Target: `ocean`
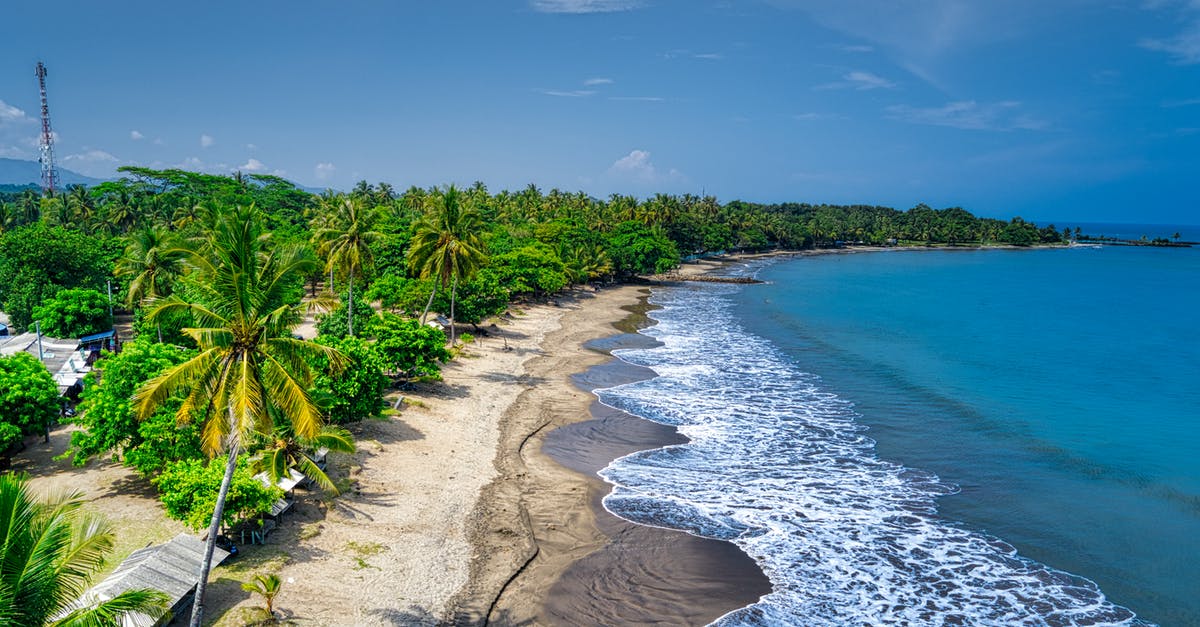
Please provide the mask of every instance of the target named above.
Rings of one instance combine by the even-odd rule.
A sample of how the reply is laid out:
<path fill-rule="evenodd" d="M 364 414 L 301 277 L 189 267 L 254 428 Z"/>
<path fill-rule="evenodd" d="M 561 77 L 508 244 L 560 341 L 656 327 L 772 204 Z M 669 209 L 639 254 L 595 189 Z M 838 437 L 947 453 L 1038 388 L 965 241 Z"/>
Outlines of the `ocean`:
<path fill-rule="evenodd" d="M 768 282 L 761 285 L 694 284 L 654 289 L 655 325 L 642 331 L 662 346 L 614 351 L 620 359 L 654 370 L 653 379 L 597 390 L 601 402 L 653 421 L 674 426 L 691 442 L 622 456 L 600 472 L 614 487 L 603 503 L 609 511 L 634 522 L 732 541 L 754 559 L 772 581 L 773 592 L 717 621 L 723 625 L 1083 625 L 1200 624 L 1200 356 L 1196 321 L 1200 295 L 1200 249 L 1108 248 L 920 251 L 820 255 L 756 263 L 730 269 Z"/>

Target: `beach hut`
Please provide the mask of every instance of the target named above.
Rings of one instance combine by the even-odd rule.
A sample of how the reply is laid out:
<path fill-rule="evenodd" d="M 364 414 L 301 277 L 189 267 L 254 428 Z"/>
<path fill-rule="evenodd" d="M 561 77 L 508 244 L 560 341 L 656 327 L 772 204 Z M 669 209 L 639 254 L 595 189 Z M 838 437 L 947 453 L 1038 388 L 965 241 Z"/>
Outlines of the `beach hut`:
<path fill-rule="evenodd" d="M 108 600 L 127 590 L 136 589 L 151 589 L 168 594 L 171 612 L 174 617 L 185 616 L 189 613 L 201 570 L 206 543 L 196 537 L 181 533 L 167 543 L 137 550 L 130 554 L 111 575 L 85 593 L 77 603 L 93 603 Z M 170 622 L 171 616 L 156 620 L 143 614 L 130 614 L 120 622 L 120 627 L 158 627 Z M 230 554 L 220 548 L 214 547 L 213 566 L 220 564 Z"/>

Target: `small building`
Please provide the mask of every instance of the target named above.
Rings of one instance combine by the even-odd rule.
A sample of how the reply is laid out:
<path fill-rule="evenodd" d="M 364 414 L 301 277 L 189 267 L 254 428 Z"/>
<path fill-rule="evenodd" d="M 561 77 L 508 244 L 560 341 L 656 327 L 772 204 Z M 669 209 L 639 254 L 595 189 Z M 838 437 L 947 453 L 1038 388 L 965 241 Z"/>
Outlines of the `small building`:
<path fill-rule="evenodd" d="M 60 339 L 43 335 L 39 338 L 36 333 L 28 332 L 16 336 L 0 337 L 0 356 L 6 356 L 21 352 L 27 352 L 40 360 L 54 377 L 60 394 L 65 394 L 72 388 L 78 389 L 80 381 L 91 369 L 86 355 L 80 348 L 80 342 L 72 339 Z"/>
<path fill-rule="evenodd" d="M 182 532 L 166 544 L 135 550 L 117 568 L 114 572 L 83 595 L 81 602 L 92 603 L 106 601 L 125 591 L 135 589 L 151 589 L 166 593 L 169 598 L 171 615 L 158 621 L 143 614 L 133 614 L 125 617 L 120 623 L 120 627 L 157 627 L 175 622 L 186 625 L 186 618 L 190 611 L 203 562 L 205 542 L 196 537 Z M 212 565 L 218 566 L 230 554 L 215 546 Z"/>

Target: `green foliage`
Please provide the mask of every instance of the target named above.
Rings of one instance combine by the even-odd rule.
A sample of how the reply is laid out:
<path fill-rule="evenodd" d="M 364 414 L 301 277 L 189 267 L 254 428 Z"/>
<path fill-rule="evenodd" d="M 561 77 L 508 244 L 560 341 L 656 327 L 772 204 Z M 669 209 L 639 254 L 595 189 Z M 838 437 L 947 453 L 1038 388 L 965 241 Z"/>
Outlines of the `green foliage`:
<path fill-rule="evenodd" d="M 138 420 L 131 399 L 138 388 L 167 369 L 195 356 L 195 352 L 153 342 L 151 338 L 143 336 L 132 342 L 126 343 L 119 354 L 106 353 L 85 380 L 84 391 L 75 422 L 84 429 L 72 433 L 71 444 L 74 464 L 82 465 L 94 456 L 110 452 L 124 457 L 125 463 L 145 475 L 156 473 L 169 462 L 201 457 L 198 429 L 193 423 L 179 424 L 174 417 L 183 397 L 176 396 L 164 402 L 162 406 L 144 420 Z"/>
<path fill-rule="evenodd" d="M 430 279 L 413 279 L 395 275 L 384 275 L 375 280 L 367 292 L 367 298 L 372 301 L 378 300 L 383 309 L 398 313 L 403 312 L 413 315 L 418 315 L 424 307 L 434 286 L 434 281 Z"/>
<path fill-rule="evenodd" d="M 212 517 L 223 478 L 226 460 L 219 457 L 211 460 L 190 459 L 169 463 L 153 481 L 160 493 L 160 498 L 170 517 L 181 521 L 192 529 L 200 530 L 208 526 Z M 222 517 L 223 524 L 228 525 L 269 512 L 273 504 L 283 497 L 283 491 L 276 487 L 268 487 L 253 477 L 246 459 L 240 458 L 231 482 Z"/>
<path fill-rule="evenodd" d="M 77 492 L 42 500 L 34 497 L 24 476 L 0 475 L 0 541 L 3 566 L 0 570 L 0 624 L 15 627 L 40 627 L 44 625 L 126 625 L 123 619 L 134 612 L 156 619 L 168 612 L 168 598 L 164 593 L 143 589 L 130 589 L 106 600 L 94 600 L 78 608 L 76 602 L 90 586 L 92 577 L 103 567 L 114 546 L 114 535 L 110 526 L 98 517 L 85 512 L 83 495 Z"/>
<path fill-rule="evenodd" d="M 41 330 L 43 334 L 53 337 L 64 338 L 79 338 L 113 328 L 108 311 L 109 304 L 106 295 L 92 289 L 74 288 L 62 290 L 33 309 L 33 318 L 41 323 Z"/>
<path fill-rule="evenodd" d="M 328 313 L 317 316 L 317 323 L 316 328 L 319 335 L 324 337 L 337 338 L 347 337 L 349 333 L 348 325 L 347 306 L 348 299 L 343 298 L 340 305 Z M 357 333 L 362 331 L 371 320 L 375 313 L 374 309 L 366 299 L 358 299 L 353 302 L 354 312 L 354 327 Z"/>
<path fill-rule="evenodd" d="M 24 329 L 32 323 L 33 309 L 62 289 L 80 287 L 98 289 L 103 287 L 113 262 L 112 253 L 97 238 L 58 226 L 39 224 L 12 230 L 0 235 L 0 306 L 9 316 L 13 327 Z"/>
<path fill-rule="evenodd" d="M 510 291 L 502 286 L 499 273 L 495 269 L 486 268 L 467 281 L 457 287 L 457 301 L 455 305 L 455 320 L 471 324 L 477 324 L 486 318 L 502 313 L 507 309 L 510 298 Z M 449 296 L 444 292 L 439 292 L 434 302 L 434 308 L 439 311 L 448 312 L 450 307 Z M 424 296 L 428 297 L 427 290 Z"/>
<path fill-rule="evenodd" d="M 564 288 L 568 282 L 567 270 L 562 260 L 554 249 L 546 243 L 534 242 L 494 258 L 490 267 L 495 271 L 501 285 L 513 295 L 554 293 Z"/>
<path fill-rule="evenodd" d="M 251 581 L 242 583 L 242 590 L 257 594 L 264 598 L 266 612 L 273 617 L 274 613 L 274 600 L 281 590 L 282 584 L 281 578 L 276 574 L 256 574 Z"/>
<path fill-rule="evenodd" d="M 612 258 L 617 274 L 625 276 L 639 274 L 665 272 L 679 263 L 679 254 L 675 244 L 662 234 L 639 222 L 627 221 L 618 225 L 609 236 L 609 253 Z"/>
<path fill-rule="evenodd" d="M 329 423 L 342 424 L 375 416 L 384 408 L 383 395 L 389 381 L 384 373 L 384 363 L 372 345 L 356 337 L 336 338 L 321 336 L 315 342 L 335 349 L 347 359 L 342 369 L 336 373 L 332 372 L 327 358 L 323 355 L 315 356 L 310 364 L 315 373 L 312 394 L 324 412 Z"/>
<path fill-rule="evenodd" d="M 384 313 L 376 317 L 370 325 L 370 331 L 377 339 L 374 347 L 389 373 L 410 377 L 439 375 L 440 364 L 449 360 L 451 356 L 446 347 L 446 335 L 439 327 L 421 324 L 416 320 L 403 318 L 394 314 Z"/>
<path fill-rule="evenodd" d="M 14 444 L 20 441 L 22 435 L 41 432 L 58 416 L 60 399 L 55 381 L 43 364 L 36 357 L 24 352 L 20 352 L 6 357 L 0 357 L 0 452 L 6 451 Z"/>

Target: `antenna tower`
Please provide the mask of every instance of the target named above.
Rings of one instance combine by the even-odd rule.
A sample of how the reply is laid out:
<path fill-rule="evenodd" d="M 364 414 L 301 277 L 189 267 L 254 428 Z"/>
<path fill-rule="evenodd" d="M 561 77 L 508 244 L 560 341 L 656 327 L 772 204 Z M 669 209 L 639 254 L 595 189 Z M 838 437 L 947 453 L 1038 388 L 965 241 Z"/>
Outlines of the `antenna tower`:
<path fill-rule="evenodd" d="M 36 67 L 36 72 L 39 82 L 41 101 L 41 115 L 42 129 L 40 143 L 41 184 L 44 193 L 52 196 L 59 181 L 58 171 L 54 160 L 53 145 L 54 136 L 51 127 L 48 105 L 45 79 L 47 72 L 43 63 L 39 61 Z"/>

